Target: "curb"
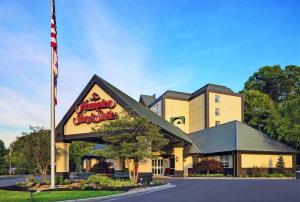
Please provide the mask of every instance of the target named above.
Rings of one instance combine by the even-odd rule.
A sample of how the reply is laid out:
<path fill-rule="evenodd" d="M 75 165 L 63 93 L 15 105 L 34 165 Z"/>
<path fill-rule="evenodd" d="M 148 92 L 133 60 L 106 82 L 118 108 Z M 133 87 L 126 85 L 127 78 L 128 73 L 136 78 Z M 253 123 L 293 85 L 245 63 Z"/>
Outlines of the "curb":
<path fill-rule="evenodd" d="M 168 189 L 177 186 L 169 183 L 167 183 L 167 184 L 159 186 L 154 187 L 144 188 L 136 190 L 134 190 L 123 193 L 112 195 L 99 197 L 87 198 L 70 200 L 66 200 L 63 202 L 90 202 L 111 200 L 115 200 L 119 199 L 123 197 L 128 197 L 145 194 L 157 191 Z M 62 202 L 61 200 L 60 202 Z"/>

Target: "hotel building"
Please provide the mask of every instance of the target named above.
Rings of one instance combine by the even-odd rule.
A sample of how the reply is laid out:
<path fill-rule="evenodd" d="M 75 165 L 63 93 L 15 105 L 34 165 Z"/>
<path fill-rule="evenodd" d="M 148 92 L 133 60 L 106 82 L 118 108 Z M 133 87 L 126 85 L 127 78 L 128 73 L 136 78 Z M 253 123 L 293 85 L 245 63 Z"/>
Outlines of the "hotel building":
<path fill-rule="evenodd" d="M 276 166 L 279 156 L 283 157 L 287 174 L 295 171 L 297 150 L 275 140 L 244 123 L 244 105 L 243 96 L 224 86 L 209 84 L 192 93 L 188 93 L 172 91 L 167 91 L 157 98 L 155 96 L 141 95 L 138 102 L 120 90 L 96 75 L 94 75 L 62 119 L 56 129 L 56 146 L 66 150 L 56 161 L 56 172 L 65 174 L 69 172 L 69 156 L 68 149 L 71 142 L 76 140 L 105 144 L 102 138 L 106 135 L 92 132 L 92 127 L 99 124 L 103 121 L 108 121 L 117 118 L 116 114 L 124 111 L 129 110 L 158 126 L 162 134 L 171 141 L 165 148 L 163 155 L 157 154 L 156 158 L 143 160 L 139 164 L 139 175 L 146 180 L 151 179 L 152 175 L 188 176 L 193 165 L 206 158 L 211 158 L 222 162 L 224 167 L 224 173 L 236 176 L 243 176 L 251 173 L 253 168 L 258 167 L 268 171 Z M 127 168 L 124 163 L 118 159 L 114 160 L 106 159 L 113 162 L 115 176 L 123 176 L 131 167 Z M 84 167 L 87 171 L 103 158 L 93 156 L 84 160 Z M 94 110 L 101 105 L 101 112 Z"/>

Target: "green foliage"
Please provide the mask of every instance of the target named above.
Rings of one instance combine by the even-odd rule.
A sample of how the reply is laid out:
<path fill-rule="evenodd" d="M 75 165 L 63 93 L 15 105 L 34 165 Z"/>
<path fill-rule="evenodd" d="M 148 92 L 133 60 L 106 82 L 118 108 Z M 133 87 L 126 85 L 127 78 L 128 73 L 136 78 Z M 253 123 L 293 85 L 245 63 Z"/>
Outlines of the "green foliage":
<path fill-rule="evenodd" d="M 274 112 L 275 110 L 275 105 L 274 103 L 268 95 L 261 92 L 257 90 L 245 90 L 244 92 L 243 90 L 244 100 L 244 104 L 245 108 L 244 115 L 245 121 L 251 126 L 257 129 L 259 129 L 259 124 L 261 124 L 262 128 L 266 125 L 269 119 Z"/>
<path fill-rule="evenodd" d="M 266 66 L 261 68 L 251 76 L 245 84 L 243 92 L 245 96 L 245 121 L 250 125 L 258 129 L 258 124 L 263 124 L 262 131 L 271 136 L 300 150 L 300 67 L 292 65 L 286 66 L 284 70 L 278 65 L 274 66 Z M 268 99 L 268 95 L 272 100 Z"/>
<path fill-rule="evenodd" d="M 107 122 L 97 128 L 93 131 L 102 134 L 106 134 L 106 137 L 102 138 L 109 144 L 101 150 L 94 152 L 97 154 L 109 158 L 119 158 L 124 160 L 127 159 L 133 159 L 136 170 L 132 176 L 130 171 L 129 174 L 130 178 L 136 182 L 137 182 L 138 165 L 138 161 L 143 160 L 146 158 L 152 158 L 154 152 L 162 152 L 162 148 L 170 142 L 160 132 L 159 127 L 147 121 L 142 117 L 137 117 L 132 114 L 124 112 L 120 118 L 118 119 Z"/>
<path fill-rule="evenodd" d="M 131 180 L 113 179 L 109 177 L 101 175 L 102 174 L 95 174 L 97 175 L 93 175 L 88 178 L 87 183 L 90 184 L 89 186 L 105 188 L 112 188 L 129 187 L 134 187 L 135 185 Z"/>
<path fill-rule="evenodd" d="M 70 154 L 70 163 L 71 171 L 80 172 L 82 171 L 82 162 L 81 160 L 84 155 L 91 152 L 92 151 L 92 147 L 96 144 L 80 141 L 73 141 L 70 146 L 69 150 Z"/>
<path fill-rule="evenodd" d="M 285 164 L 284 160 L 282 156 L 279 156 L 278 161 L 276 164 L 276 168 L 277 172 L 278 172 L 282 174 L 286 173 L 285 172 Z"/>
<path fill-rule="evenodd" d="M 7 154 L 7 149 L 6 151 L 4 143 L 1 139 L 0 141 L 0 175 L 3 174 L 8 174 L 8 164 L 5 158 L 5 157 Z"/>
<path fill-rule="evenodd" d="M 63 185 L 64 183 L 64 177 L 62 176 L 57 176 L 56 174 L 55 179 L 55 184 L 59 185 Z"/>
<path fill-rule="evenodd" d="M 50 131 L 42 127 L 35 126 L 37 127 L 29 127 L 31 132 L 24 133 L 19 137 L 11 144 L 12 152 L 12 160 L 13 164 L 17 167 L 17 173 L 21 174 L 26 173 L 37 173 L 41 175 L 42 179 L 45 179 L 50 165 Z M 56 155 L 59 156 L 62 151 L 58 150 Z"/>

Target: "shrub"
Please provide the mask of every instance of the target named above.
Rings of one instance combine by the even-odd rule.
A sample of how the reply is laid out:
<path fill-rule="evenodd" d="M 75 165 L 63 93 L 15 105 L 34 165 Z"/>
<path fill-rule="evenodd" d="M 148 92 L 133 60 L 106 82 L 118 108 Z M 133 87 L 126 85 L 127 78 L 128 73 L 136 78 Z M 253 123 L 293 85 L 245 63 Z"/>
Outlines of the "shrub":
<path fill-rule="evenodd" d="M 31 176 L 26 177 L 26 183 L 36 182 L 35 181 L 35 177 L 33 175 L 29 175 Z"/>
<path fill-rule="evenodd" d="M 223 173 L 223 164 L 221 162 L 214 160 L 210 159 L 212 160 L 203 160 L 197 164 L 195 165 L 194 165 L 193 169 L 194 173 L 202 173 L 210 174 Z"/>
<path fill-rule="evenodd" d="M 285 172 L 285 164 L 284 160 L 282 156 L 279 156 L 278 161 L 276 164 L 276 171 L 279 173 L 284 174 Z"/>
<path fill-rule="evenodd" d="M 18 182 L 17 181 L 16 186 L 24 188 L 26 188 L 26 183 L 24 182 Z"/>
<path fill-rule="evenodd" d="M 58 185 L 63 185 L 64 180 L 63 176 L 56 176 L 55 179 L 55 183 Z"/>
<path fill-rule="evenodd" d="M 111 173 L 110 165 L 111 167 L 112 165 L 112 163 L 110 162 L 101 162 L 99 163 L 94 165 L 90 170 L 90 172 L 99 173 Z"/>
<path fill-rule="evenodd" d="M 63 182 L 64 185 L 68 185 L 71 184 L 71 181 L 67 179 L 66 178 Z"/>
<path fill-rule="evenodd" d="M 95 174 L 97 175 L 92 175 L 88 178 L 87 183 L 93 186 L 95 186 L 93 185 L 99 186 L 103 188 L 113 188 L 128 187 L 132 187 L 136 185 L 130 180 L 114 179 L 113 179 L 109 177 L 101 175 L 102 174 Z"/>

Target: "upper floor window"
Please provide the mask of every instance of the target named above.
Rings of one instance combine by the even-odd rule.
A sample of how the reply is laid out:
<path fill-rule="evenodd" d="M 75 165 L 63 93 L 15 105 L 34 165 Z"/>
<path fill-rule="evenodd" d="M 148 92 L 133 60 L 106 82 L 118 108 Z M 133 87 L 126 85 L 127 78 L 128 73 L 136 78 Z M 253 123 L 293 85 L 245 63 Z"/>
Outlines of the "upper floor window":
<path fill-rule="evenodd" d="M 220 96 L 219 95 L 215 95 L 215 103 L 219 103 L 220 101 Z"/>
<path fill-rule="evenodd" d="M 220 109 L 219 108 L 215 108 L 215 114 L 216 116 L 220 116 Z"/>

